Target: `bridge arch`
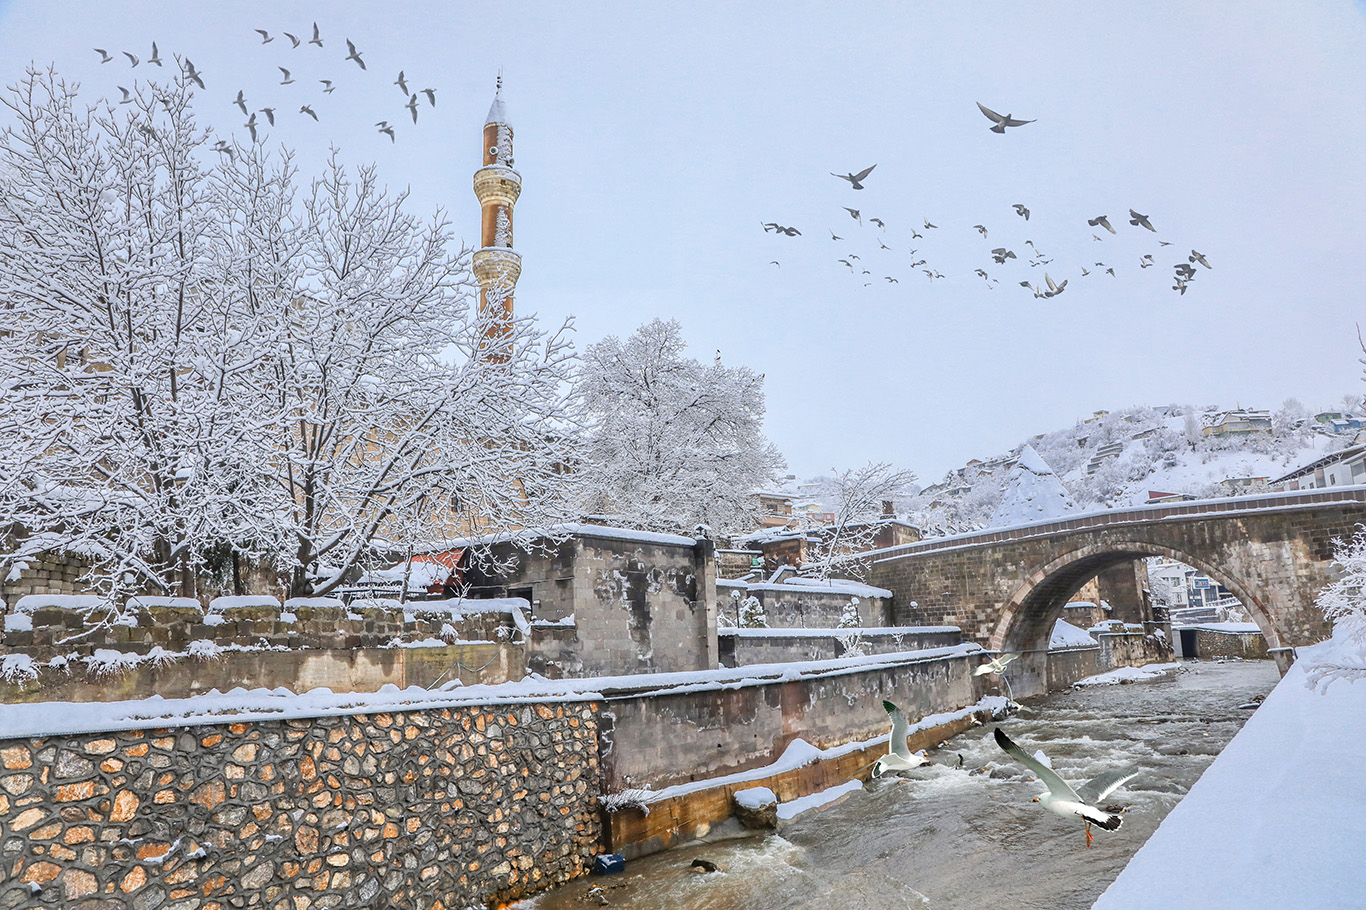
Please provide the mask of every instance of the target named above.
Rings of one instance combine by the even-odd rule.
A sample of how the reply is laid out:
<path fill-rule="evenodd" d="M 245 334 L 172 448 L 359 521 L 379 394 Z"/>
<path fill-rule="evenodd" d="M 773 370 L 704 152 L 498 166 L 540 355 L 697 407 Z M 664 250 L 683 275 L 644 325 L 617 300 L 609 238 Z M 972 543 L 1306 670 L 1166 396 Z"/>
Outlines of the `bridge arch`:
<path fill-rule="evenodd" d="M 1281 647 L 1282 636 L 1274 621 L 1265 597 L 1240 577 L 1189 552 L 1145 541 L 1125 540 L 1090 544 L 1060 555 L 1027 577 L 1006 601 L 990 639 L 991 648 L 1006 651 L 1033 651 L 1047 648 L 1051 630 L 1067 601 L 1088 579 L 1116 565 L 1152 556 L 1166 557 L 1188 565 L 1209 576 L 1233 593 L 1249 611 L 1271 648 Z"/>

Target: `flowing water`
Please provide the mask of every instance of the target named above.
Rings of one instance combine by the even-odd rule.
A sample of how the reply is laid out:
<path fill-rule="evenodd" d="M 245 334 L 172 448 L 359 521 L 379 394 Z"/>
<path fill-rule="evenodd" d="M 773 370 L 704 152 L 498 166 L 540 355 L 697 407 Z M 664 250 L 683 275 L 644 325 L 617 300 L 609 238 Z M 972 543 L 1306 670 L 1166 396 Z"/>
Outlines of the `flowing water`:
<path fill-rule="evenodd" d="M 1272 661 L 1225 663 L 1191 662 L 1167 679 L 1078 690 L 1029 701 L 1025 711 L 1000 724 L 1029 753 L 1041 748 L 1064 778 L 1076 784 L 1113 767 L 1130 766 L 1144 772 L 1104 801 L 1126 807 L 1123 825 L 1114 832 L 1093 828 L 1097 845 L 1088 850 L 1082 824 L 1052 815 L 1030 799 L 1045 788 L 1012 763 L 991 738 L 993 723 L 971 729 L 930 753 L 933 765 L 914 771 L 906 781 L 885 780 L 781 824 L 778 834 L 690 845 L 629 863 L 626 873 L 606 878 L 586 877 L 517 906 L 539 910 L 562 910 L 599 905 L 588 889 L 600 885 L 610 906 L 643 910 L 778 910 L 782 908 L 1048 908 L 1089 908 L 1252 713 L 1245 705 L 1269 692 L 1279 678 Z M 694 858 L 706 858 L 721 867 L 718 873 L 696 874 L 688 869 Z M 1211 860 L 1217 862 L 1218 844 L 1211 844 Z"/>

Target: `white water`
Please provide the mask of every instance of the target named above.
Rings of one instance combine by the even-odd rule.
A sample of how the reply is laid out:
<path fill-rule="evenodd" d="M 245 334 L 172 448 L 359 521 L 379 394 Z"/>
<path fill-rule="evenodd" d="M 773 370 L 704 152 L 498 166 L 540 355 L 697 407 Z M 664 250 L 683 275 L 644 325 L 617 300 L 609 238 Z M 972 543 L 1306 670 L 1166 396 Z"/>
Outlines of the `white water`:
<path fill-rule="evenodd" d="M 1064 779 L 1080 782 L 1110 768 L 1128 764 L 1145 772 L 1105 800 L 1126 807 L 1124 824 L 1115 832 L 1094 829 L 1097 846 L 1087 850 L 1082 825 L 1052 816 L 1030 799 L 1044 788 L 1011 763 L 991 738 L 992 725 L 974 728 L 931 753 L 933 763 L 905 782 L 885 781 L 784 823 L 779 834 L 685 847 L 630 863 L 624 875 L 582 879 L 518 906 L 542 910 L 582 909 L 589 887 L 602 886 L 611 906 L 656 910 L 777 910 L 781 908 L 1028 908 L 1088 908 L 1252 713 L 1237 707 L 1269 692 L 1279 678 L 1272 662 L 1192 663 L 1172 679 L 1075 691 L 1029 702 L 1029 711 L 1000 725 L 1029 752 L 1042 748 Z M 698 856 L 714 862 L 724 871 L 706 876 L 689 872 L 689 863 Z M 996 766 L 996 778 L 969 770 Z M 1210 857 L 1218 857 L 1218 844 L 1210 844 Z"/>

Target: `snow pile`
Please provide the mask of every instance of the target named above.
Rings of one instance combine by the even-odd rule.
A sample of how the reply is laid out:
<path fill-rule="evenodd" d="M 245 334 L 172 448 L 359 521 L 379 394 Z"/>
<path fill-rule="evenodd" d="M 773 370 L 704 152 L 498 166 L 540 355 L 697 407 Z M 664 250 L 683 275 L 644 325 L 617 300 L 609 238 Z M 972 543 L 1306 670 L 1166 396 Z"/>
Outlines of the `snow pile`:
<path fill-rule="evenodd" d="M 202 612 L 202 607 L 198 600 L 188 597 L 178 597 L 138 595 L 127 598 L 128 607 L 137 610 L 152 608 L 166 608 L 190 610 L 197 612 Z"/>
<path fill-rule="evenodd" d="M 1248 622 L 1223 622 L 1219 623 L 1202 623 L 1184 626 L 1184 628 L 1191 628 L 1217 632 L 1241 634 L 1255 633 L 1260 635 L 1261 631 L 1257 624 Z"/>
<path fill-rule="evenodd" d="M 16 613 L 30 613 L 42 608 L 52 607 L 88 613 L 101 608 L 108 608 L 109 604 L 105 598 L 94 595 L 31 594 L 20 598 L 16 603 L 14 608 Z"/>
<path fill-rule="evenodd" d="M 807 810 L 820 807 L 836 800 L 849 793 L 861 790 L 863 786 L 862 782 L 858 780 L 851 780 L 846 782 L 778 805 L 777 814 L 779 819 L 788 820 Z"/>
<path fill-rule="evenodd" d="M 1086 647 L 1095 647 L 1097 643 L 1086 631 L 1059 618 L 1055 623 L 1051 635 L 1049 645 L 1050 649 L 1060 649 Z"/>
<path fill-rule="evenodd" d="M 1096 902 L 1092 910 L 1145 910 L 1156 907 L 1262 908 L 1267 907 L 1360 908 L 1366 888 L 1366 865 L 1361 864 L 1361 782 L 1366 779 L 1366 752 L 1360 746 L 1366 735 L 1366 680 L 1330 685 L 1319 694 L 1310 689 L 1306 669 L 1332 657 L 1338 642 L 1300 648 L 1297 662 Z"/>
<path fill-rule="evenodd" d="M 1056 474 L 1030 445 L 1025 445 L 1012 468 L 1007 488 L 1000 502 L 987 523 L 989 527 L 1008 527 L 1056 519 L 1077 509 L 1077 505 Z"/>
<path fill-rule="evenodd" d="M 4 632 L 23 632 L 32 631 L 32 617 L 28 614 L 17 613 L 15 614 L 7 614 L 4 618 Z"/>
<path fill-rule="evenodd" d="M 237 596 L 225 596 L 212 599 L 208 609 L 210 613 L 222 613 L 230 610 L 241 609 L 274 607 L 279 608 L 281 603 L 277 598 L 266 595 L 239 595 Z"/>
<path fill-rule="evenodd" d="M 737 805 L 747 809 L 758 809 L 773 805 L 778 802 L 776 794 L 770 789 L 766 787 L 755 787 L 736 791 L 733 795 Z"/>
<path fill-rule="evenodd" d="M 27 654 L 8 654 L 0 662 L 0 679 L 11 684 L 22 684 L 34 680 L 38 677 L 38 670 L 33 661 Z"/>
<path fill-rule="evenodd" d="M 1125 682 L 1133 682 L 1156 679 L 1181 667 L 1176 663 L 1161 663 L 1159 664 L 1150 664 L 1140 667 L 1125 667 L 1079 680 L 1072 685 L 1076 687 L 1084 687 L 1102 685 L 1113 685 Z"/>

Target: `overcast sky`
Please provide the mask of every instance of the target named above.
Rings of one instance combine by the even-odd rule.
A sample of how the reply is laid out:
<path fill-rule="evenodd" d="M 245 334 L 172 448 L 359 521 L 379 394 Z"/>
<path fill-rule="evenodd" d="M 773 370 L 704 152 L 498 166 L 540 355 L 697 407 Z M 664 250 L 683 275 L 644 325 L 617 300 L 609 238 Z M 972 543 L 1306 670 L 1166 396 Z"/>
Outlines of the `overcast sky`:
<path fill-rule="evenodd" d="M 1100 408 L 1181 403 L 1276 407 L 1289 395 L 1324 406 L 1361 387 L 1356 330 L 1366 270 L 1361 223 L 1366 206 L 1366 6 L 1349 2 L 1263 2 L 976 4 L 592 4 L 401 3 L 380 16 L 372 3 L 0 3 L 0 76 L 13 85 L 29 62 L 53 63 L 93 101 L 140 77 L 169 75 L 173 53 L 188 56 L 207 81 L 197 109 L 202 122 L 246 140 L 234 94 L 279 112 L 266 141 L 296 148 L 306 174 L 334 143 L 349 162 L 376 162 L 392 187 L 411 186 L 417 211 L 443 207 L 468 243 L 478 242 L 478 212 L 469 181 L 480 160 L 480 131 L 500 66 L 524 189 L 516 210 L 516 246 L 525 259 L 516 305 L 554 324 L 573 315 L 582 345 L 659 316 L 680 319 L 694 356 L 745 364 L 767 375 L 768 432 L 799 476 L 886 459 L 933 479 L 970 458 L 1002 453 L 1031 434 L 1064 427 Z M 413 127 L 394 78 L 438 92 Z M 1173 290 L 1173 267 L 1197 248 L 1209 259 L 1183 297 Z M 1035 122 L 996 136 L 974 102 Z M 1038 300 L 1017 282 L 1042 282 L 1044 272 L 1068 285 L 1060 297 Z M 861 192 L 828 175 L 878 164 Z M 146 59 L 155 39 L 167 68 L 130 67 L 124 49 Z M 291 48 L 283 30 L 307 40 L 316 19 L 326 46 Z M 1127 224 L 1130 206 L 1150 217 L 1157 234 Z M 368 71 L 344 60 L 347 36 L 361 49 Z M 912 265 L 911 248 L 943 277 L 932 282 Z M 799 228 L 798 238 L 763 232 L 767 220 Z M 1019 256 L 998 267 L 988 251 L 1001 245 Z M 396 124 L 396 143 L 374 131 L 380 118 Z M 1029 240 L 1052 262 L 1031 268 Z M 1086 225 L 1107 213 L 1117 235 Z M 281 87 L 277 66 L 291 68 L 296 84 Z M 318 111 L 318 124 L 296 111 L 306 102 Z M 334 79 L 338 90 L 324 97 L 319 78 Z M 93 46 L 117 56 L 102 66 Z M 862 227 L 840 207 L 861 209 Z M 278 37 L 262 46 L 255 27 Z"/>

